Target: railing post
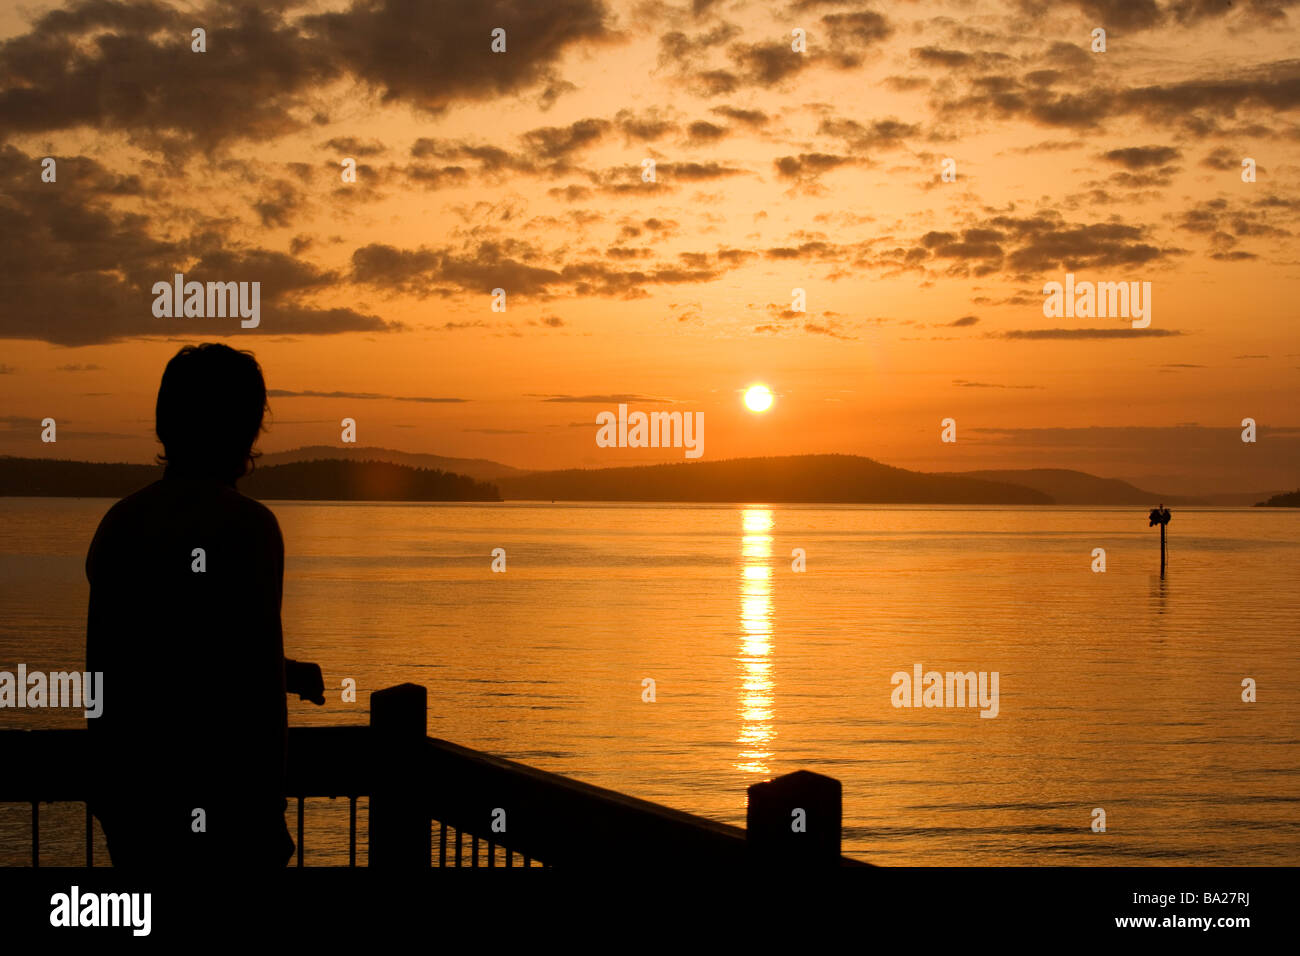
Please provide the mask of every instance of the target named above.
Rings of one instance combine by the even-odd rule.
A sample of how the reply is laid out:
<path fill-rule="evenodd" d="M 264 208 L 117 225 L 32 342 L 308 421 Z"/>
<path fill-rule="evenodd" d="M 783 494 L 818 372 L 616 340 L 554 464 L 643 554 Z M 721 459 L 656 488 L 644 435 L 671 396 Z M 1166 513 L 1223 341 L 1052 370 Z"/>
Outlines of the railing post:
<path fill-rule="evenodd" d="M 427 771 L 419 757 L 426 737 L 427 691 L 423 686 L 407 683 L 374 692 L 370 695 L 371 718 L 370 725 L 374 741 L 374 789 L 370 798 L 369 821 L 369 865 L 382 868 L 416 868 L 429 866 L 429 820 L 421 790 Z"/>
<path fill-rule="evenodd" d="M 839 866 L 841 858 L 842 786 L 836 779 L 808 771 L 798 771 L 768 781 L 751 785 L 748 789 L 747 837 L 750 853 L 755 862 L 787 866 Z"/>

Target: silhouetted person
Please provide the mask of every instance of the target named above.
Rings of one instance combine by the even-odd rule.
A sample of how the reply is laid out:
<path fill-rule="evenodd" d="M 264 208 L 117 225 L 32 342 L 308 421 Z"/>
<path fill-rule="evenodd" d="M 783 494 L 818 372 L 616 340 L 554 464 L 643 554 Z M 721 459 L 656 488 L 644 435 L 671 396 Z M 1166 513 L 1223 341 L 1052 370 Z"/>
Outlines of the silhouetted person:
<path fill-rule="evenodd" d="M 198 866 L 215 869 L 284 866 L 295 849 L 284 821 L 284 781 L 287 728 L 286 688 L 323 704 L 323 686 L 318 666 L 285 660 L 280 617 L 284 554 L 280 528 L 270 509 L 236 491 L 235 483 L 251 466 L 267 403 L 263 375 L 253 355 L 217 343 L 183 347 L 166 366 L 157 397 L 156 432 L 164 447 L 165 477 L 116 503 L 100 522 L 85 563 L 90 589 L 87 631 L 87 670 L 103 673 L 103 715 L 87 721 L 92 753 L 91 809 L 101 822 L 115 866 Z"/>

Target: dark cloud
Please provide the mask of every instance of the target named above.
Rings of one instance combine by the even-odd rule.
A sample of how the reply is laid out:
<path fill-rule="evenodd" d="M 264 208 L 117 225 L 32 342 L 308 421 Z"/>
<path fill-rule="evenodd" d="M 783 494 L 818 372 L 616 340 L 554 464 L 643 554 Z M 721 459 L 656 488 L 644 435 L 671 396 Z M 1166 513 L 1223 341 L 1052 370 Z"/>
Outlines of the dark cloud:
<path fill-rule="evenodd" d="M 844 253 L 843 248 L 825 241 L 811 240 L 796 246 L 773 247 L 766 250 L 764 254 L 767 258 L 781 260 L 818 259 L 828 261 L 834 261 L 840 259 Z"/>
<path fill-rule="evenodd" d="M 923 235 L 904 257 L 910 265 L 923 265 L 949 259 L 953 264 L 948 274 L 981 276 L 1001 271 L 1017 275 L 1035 274 L 1050 270 L 1146 264 L 1181 254 L 1183 250 L 1155 245 L 1148 237 L 1148 228 L 1140 225 L 1114 222 L 1079 224 L 1066 222 L 1059 215 L 1045 212 L 1026 217 L 1006 215 L 991 217 L 960 232 L 932 231 Z"/>
<path fill-rule="evenodd" d="M 658 140 L 680 128 L 676 122 L 662 115 L 660 110 L 654 108 L 639 114 L 627 109 L 621 109 L 615 114 L 614 122 L 628 140 L 646 142 Z"/>
<path fill-rule="evenodd" d="M 972 52 L 928 46 L 914 49 L 910 53 L 923 64 L 958 70 L 977 70 L 986 71 L 1002 67 L 1010 63 L 1012 59 L 1009 55 L 998 52 L 976 51 Z"/>
<path fill-rule="evenodd" d="M 457 398 L 414 396 L 403 396 L 377 393 L 342 391 L 268 389 L 267 394 L 272 398 L 305 397 L 362 400 L 387 400 L 426 403 L 465 403 L 467 399 Z"/>
<path fill-rule="evenodd" d="M 333 150 L 343 157 L 348 157 L 352 158 L 379 155 L 386 152 L 386 147 L 378 141 L 364 142 L 355 137 L 335 137 L 323 144 L 323 148 Z"/>
<path fill-rule="evenodd" d="M 604 258 L 560 261 L 552 269 L 530 263 L 556 258 L 520 241 L 489 242 L 483 241 L 456 248 L 402 250 L 385 244 L 371 244 L 354 251 L 351 281 L 387 290 L 419 295 L 450 295 L 460 291 L 487 297 L 493 288 L 504 288 L 508 297 L 515 294 L 546 297 L 563 293 L 632 298 L 645 296 L 645 286 L 706 282 L 723 274 L 733 263 L 718 259 L 718 266 L 701 268 L 656 265 L 643 268 L 622 268 Z"/>
<path fill-rule="evenodd" d="M 145 216 L 118 210 L 112 203 L 124 181 L 89 158 L 64 158 L 58 184 L 43 184 L 33 173 L 37 160 L 8 145 L 0 149 L 0 260 L 6 264 L 0 275 L 0 337 L 36 339 L 62 345 L 89 345 L 138 336 L 203 334 L 207 335 L 326 334 L 345 331 L 393 331 L 401 326 L 348 308 L 318 309 L 304 302 L 303 296 L 332 288 L 340 276 L 284 253 L 231 246 L 221 248 L 221 234 L 205 232 L 165 241 L 151 236 Z M 152 313 L 154 282 L 168 281 L 183 268 L 188 281 L 257 281 L 261 283 L 261 325 L 254 329 L 241 329 L 236 319 L 157 319 Z"/>
<path fill-rule="evenodd" d="M 700 181 L 719 179 L 742 174 L 747 171 L 739 167 L 729 166 L 714 161 L 704 162 L 672 163 L 659 163 L 656 167 L 656 175 L 663 175 L 667 180 Z"/>
<path fill-rule="evenodd" d="M 759 110 L 745 109 L 729 106 L 717 106 L 710 111 L 734 121 L 740 122 L 755 127 L 760 127 L 769 124 L 770 118 L 766 113 Z"/>
<path fill-rule="evenodd" d="M 999 337 L 1007 339 L 1056 340 L 1098 339 L 1111 340 L 1119 340 L 1127 338 L 1144 338 L 1177 336 L 1185 334 L 1178 330 L 1158 328 L 1124 328 L 1116 329 L 1094 328 L 1050 328 L 1046 329 L 1011 330 L 1001 333 Z"/>
<path fill-rule="evenodd" d="M 820 18 L 820 26 L 807 30 L 807 52 L 794 52 L 790 30 L 780 39 L 757 42 L 741 42 L 742 31 L 733 24 L 723 23 L 705 32 L 690 34 L 683 31 L 671 31 L 660 38 L 659 66 L 675 70 L 697 95 L 708 97 L 730 94 L 744 87 L 770 88 L 777 86 L 809 67 L 825 65 L 835 69 L 850 70 L 861 66 L 867 54 L 879 47 L 895 30 L 881 14 L 869 9 L 827 13 Z M 726 65 L 717 62 L 717 52 L 725 47 Z M 814 4 L 800 8 L 811 9 L 815 6 L 844 6 L 836 3 Z"/>
<path fill-rule="evenodd" d="M 102 366 L 95 364 L 70 363 L 56 367 L 56 371 L 73 372 L 79 372 L 102 371 Z"/>
<path fill-rule="evenodd" d="M 544 159 L 551 160 L 567 158 L 572 154 L 596 143 L 610 130 L 611 124 L 607 121 L 599 119 L 583 119 L 564 127 L 543 127 L 526 132 L 522 138 L 529 149 Z"/>
<path fill-rule="evenodd" d="M 877 120 L 865 125 L 851 119 L 827 118 L 820 124 L 819 133 L 842 139 L 849 148 L 859 151 L 902 146 L 904 138 L 917 135 L 921 128 L 915 124 L 904 123 L 895 119 Z"/>
<path fill-rule="evenodd" d="M 341 74 L 335 59 L 323 45 L 305 42 L 297 29 L 285 23 L 279 11 L 254 6 L 212 5 L 201 18 L 207 33 L 207 53 L 191 53 L 190 31 L 195 17 L 153 2 L 121 3 L 83 0 L 35 20 L 31 32 L 0 43 L 0 74 L 7 82 L 0 94 L 0 126 L 13 132 L 37 132 L 81 126 L 122 130 L 141 145 L 174 153 L 211 148 L 228 139 L 270 139 L 303 126 L 292 113 L 304 91 Z"/>
<path fill-rule="evenodd" d="M 787 156 L 776 159 L 774 164 L 780 177 L 804 182 L 815 181 L 824 173 L 842 166 L 854 164 L 857 160 L 852 156 L 818 153 L 804 153 L 797 156 Z"/>
<path fill-rule="evenodd" d="M 212 3 L 198 16 L 147 0 L 75 0 L 66 7 L 36 18 L 30 31 L 0 43 L 0 127 L 11 132 L 39 132 L 77 127 L 122 131 L 143 146 L 175 155 L 214 148 L 230 140 L 266 141 L 305 127 L 300 117 L 314 90 L 347 75 L 380 91 L 383 100 L 437 112 L 459 99 L 490 99 L 536 86 L 563 89 L 553 65 L 569 46 L 612 39 L 600 0 L 557 0 L 543 5 L 523 0 L 368 0 L 343 10 L 289 19 L 281 4 Z M 207 53 L 191 52 L 190 29 L 200 21 L 207 33 Z M 489 52 L 491 29 L 507 29 L 508 53 Z"/>
<path fill-rule="evenodd" d="M 687 129 L 688 136 L 692 144 L 708 144 L 716 142 L 726 137 L 730 128 L 705 121 L 691 122 Z"/>
<path fill-rule="evenodd" d="M 1200 165 L 1209 168 L 1221 171 L 1241 169 L 1241 156 L 1226 147 L 1219 147 L 1209 153 L 1201 160 Z"/>
<path fill-rule="evenodd" d="M 813 59 L 809 54 L 793 52 L 790 42 L 774 42 L 734 45 L 730 52 L 731 58 L 744 81 L 762 87 L 771 87 L 804 69 Z"/>
<path fill-rule="evenodd" d="M 720 48 L 742 33 L 741 29 L 734 24 L 723 23 L 707 31 L 693 35 L 680 31 L 672 31 L 661 36 L 659 42 L 659 64 L 664 67 L 673 66 L 683 67 L 701 60 L 714 48 Z"/>
<path fill-rule="evenodd" d="M 288 227 L 294 213 L 300 211 L 305 203 L 304 193 L 287 180 L 277 180 L 265 186 L 269 193 L 253 203 L 253 208 L 258 215 L 262 226 L 266 228 L 281 228 Z"/>
<path fill-rule="evenodd" d="M 805 322 L 802 327 L 803 331 L 810 334 L 824 335 L 828 337 L 845 340 L 853 340 L 857 337 L 845 333 L 838 323 L 832 322 L 823 323 Z"/>
<path fill-rule="evenodd" d="M 1106 29 L 1141 30 L 1174 25 L 1188 26 L 1240 12 L 1247 18 L 1260 23 L 1273 24 L 1286 21 L 1286 9 L 1296 6 L 1297 0 L 1169 0 L 1159 3 L 1154 0 L 1065 0 L 1065 4 L 1052 0 L 1020 0 L 1020 7 L 1030 16 L 1039 17 L 1060 6 L 1068 4 Z"/>
<path fill-rule="evenodd" d="M 1165 14 L 1154 0 L 1065 0 L 1066 4 L 1076 7 L 1079 11 L 1109 31 L 1116 28 L 1127 29 L 1142 29 L 1158 25 L 1164 21 Z M 1021 0 L 1020 6 L 1031 16 L 1043 16 L 1052 9 L 1051 4 L 1040 0 Z"/>
<path fill-rule="evenodd" d="M 1182 155 L 1178 149 L 1166 146 L 1147 146 L 1145 147 L 1130 147 L 1111 150 L 1102 154 L 1102 159 L 1122 165 L 1131 170 L 1140 170 L 1155 166 L 1163 166 Z"/>
<path fill-rule="evenodd" d="M 627 403 L 650 404 L 674 404 L 673 400 L 664 398 L 657 398 L 633 394 L 613 393 L 612 394 L 566 395 L 554 395 L 541 397 L 541 401 L 548 403 L 609 404 Z"/>
<path fill-rule="evenodd" d="M 996 383 L 990 383 L 970 381 L 958 379 L 953 381 L 953 385 L 957 387 L 970 388 L 987 388 L 1033 390 L 1040 390 L 1045 387 L 1037 385 L 1012 385 Z"/>
<path fill-rule="evenodd" d="M 945 324 L 950 327 L 967 327 L 975 325 L 980 321 L 979 316 L 968 315 L 957 319 L 952 322 Z"/>
<path fill-rule="evenodd" d="M 382 91 L 383 101 L 400 101 L 437 113 L 459 99 L 488 99 L 534 86 L 551 86 L 561 81 L 554 73 L 554 64 L 567 47 L 614 39 L 605 22 L 606 12 L 600 0 L 553 0 L 544 4 L 521 0 L 372 0 L 354 3 L 348 10 L 305 17 L 301 22 L 308 44 L 317 46 L 356 77 Z M 499 26 L 507 32 L 507 53 L 490 53 L 491 31 Z"/>
<path fill-rule="evenodd" d="M 1199 138 L 1221 132 L 1220 120 L 1239 120 L 1241 112 L 1255 110 L 1268 117 L 1300 107 L 1300 59 L 1265 63 L 1248 70 L 1212 79 L 1199 79 L 1127 88 L 1088 87 L 1079 91 L 1057 91 L 1024 83 L 1013 76 L 980 76 L 969 80 L 965 94 L 936 100 L 931 106 L 942 116 L 969 114 L 988 120 L 1021 119 L 1041 125 L 1092 131 L 1111 118 L 1134 117 L 1151 124 L 1180 126 Z"/>

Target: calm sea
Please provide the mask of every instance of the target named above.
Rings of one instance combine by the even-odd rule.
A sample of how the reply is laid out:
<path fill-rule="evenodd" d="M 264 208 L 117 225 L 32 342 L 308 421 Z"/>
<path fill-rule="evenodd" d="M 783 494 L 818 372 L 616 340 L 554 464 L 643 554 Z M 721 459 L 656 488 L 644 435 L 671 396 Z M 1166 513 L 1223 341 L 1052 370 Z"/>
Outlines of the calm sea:
<path fill-rule="evenodd" d="M 744 825 L 746 786 L 803 767 L 843 781 L 845 853 L 883 864 L 1299 864 L 1300 850 L 1300 511 L 1176 509 L 1167 579 L 1159 580 L 1158 536 L 1141 509 L 762 506 L 457 505 L 272 502 L 288 547 L 283 614 L 288 655 L 320 662 L 332 691 L 325 707 L 291 701 L 291 724 L 366 723 L 368 691 L 411 680 L 429 688 L 429 734 L 729 823 Z M 81 668 L 87 591 L 83 555 L 109 500 L 0 498 L 0 670 Z M 987 720 L 975 708 L 893 708 L 891 674 L 924 670 L 999 672 L 999 714 Z M 42 807 L 42 863 L 77 865 L 83 858 L 80 804 Z M 346 804 L 308 800 L 307 862 L 337 862 L 346 850 Z M 0 806 L 0 863 L 25 864 L 30 849 L 29 807 Z M 77 725 L 69 712 L 0 710 L 0 728 Z M 190 702 L 181 687 L 159 698 L 160 719 L 181 719 Z M 211 662 L 231 679 L 227 708 L 239 707 L 239 661 L 217 656 Z M 358 685 L 357 703 L 343 703 L 338 688 L 350 676 Z M 490 571 L 495 548 L 506 549 L 506 573 Z M 1257 682 L 1257 702 L 1242 702 L 1243 678 Z M 1105 548 L 1106 573 L 1093 573 L 1094 548 Z M 642 680 L 655 680 L 656 701 L 642 702 Z M 1106 811 L 1106 832 L 1092 832 L 1095 807 Z M 806 552 L 806 572 L 792 571 L 793 549 Z"/>

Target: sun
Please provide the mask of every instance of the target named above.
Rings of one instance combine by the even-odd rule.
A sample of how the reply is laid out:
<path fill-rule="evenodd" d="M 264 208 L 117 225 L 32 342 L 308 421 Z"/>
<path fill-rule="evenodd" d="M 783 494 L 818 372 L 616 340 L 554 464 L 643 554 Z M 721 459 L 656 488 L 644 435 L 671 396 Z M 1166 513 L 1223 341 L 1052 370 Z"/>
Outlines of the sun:
<path fill-rule="evenodd" d="M 744 394 L 744 402 L 747 408 L 753 412 L 758 413 L 766 412 L 773 405 L 773 394 L 767 386 L 760 384 L 752 385 Z"/>

